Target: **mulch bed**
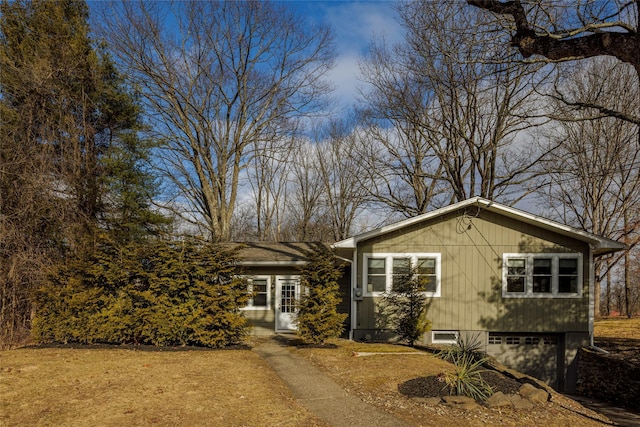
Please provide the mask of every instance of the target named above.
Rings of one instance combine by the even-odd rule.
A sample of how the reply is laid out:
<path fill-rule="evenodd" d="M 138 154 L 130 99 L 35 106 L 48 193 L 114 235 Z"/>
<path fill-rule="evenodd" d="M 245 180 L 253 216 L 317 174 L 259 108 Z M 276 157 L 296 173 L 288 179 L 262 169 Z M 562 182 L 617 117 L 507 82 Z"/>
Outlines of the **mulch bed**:
<path fill-rule="evenodd" d="M 435 376 L 431 376 L 412 379 L 398 385 L 399 392 L 408 397 L 415 397 L 424 398 L 448 396 L 449 392 L 445 384 Z M 506 394 L 516 394 L 522 384 L 516 380 L 505 376 L 499 372 L 493 371 L 484 371 L 481 375 L 484 380 L 491 386 L 494 393 L 500 391 Z"/>

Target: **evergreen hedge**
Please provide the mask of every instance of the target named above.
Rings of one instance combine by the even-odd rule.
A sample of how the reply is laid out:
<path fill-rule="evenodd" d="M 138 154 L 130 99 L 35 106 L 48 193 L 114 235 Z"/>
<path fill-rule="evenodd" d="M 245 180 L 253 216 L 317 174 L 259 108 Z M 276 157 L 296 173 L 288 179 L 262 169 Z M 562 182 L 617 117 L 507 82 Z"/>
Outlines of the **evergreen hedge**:
<path fill-rule="evenodd" d="M 36 342 L 81 343 L 130 343 L 168 346 L 193 345 L 217 348 L 240 343 L 249 331 L 249 323 L 240 310 L 248 303 L 247 283 L 237 273 L 235 252 L 193 240 L 177 241 L 158 241 L 142 244 L 130 244 L 121 248 L 109 242 L 102 242 L 93 254 L 77 259 L 55 273 L 47 285 L 39 290 L 32 334 Z"/>
<path fill-rule="evenodd" d="M 330 338 L 339 337 L 344 330 L 344 324 L 347 314 L 337 312 L 337 308 L 342 299 L 340 295 L 338 280 L 343 274 L 341 267 L 336 267 L 334 255 L 326 247 L 322 247 L 315 252 L 308 253 L 309 263 L 300 269 L 300 277 L 302 292 L 301 297 L 297 304 L 296 322 L 298 335 L 305 341 L 315 344 L 321 344 Z"/>

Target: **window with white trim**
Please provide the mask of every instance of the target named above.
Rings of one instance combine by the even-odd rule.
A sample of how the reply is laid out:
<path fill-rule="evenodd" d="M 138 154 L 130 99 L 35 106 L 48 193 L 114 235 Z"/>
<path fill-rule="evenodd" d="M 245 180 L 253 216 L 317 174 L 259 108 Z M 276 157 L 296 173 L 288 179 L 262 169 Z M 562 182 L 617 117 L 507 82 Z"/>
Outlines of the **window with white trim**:
<path fill-rule="evenodd" d="M 457 344 L 459 336 L 459 331 L 432 331 L 432 344 Z"/>
<path fill-rule="evenodd" d="M 270 307 L 270 276 L 255 276 L 248 279 L 248 290 L 252 295 L 245 309 L 251 310 L 252 309 L 258 310 L 269 309 Z"/>
<path fill-rule="evenodd" d="M 546 297 L 582 297 L 582 255 L 574 253 L 532 253 L 524 254 L 514 253 L 512 254 L 503 254 L 503 268 L 502 293 L 503 297 L 523 297 L 527 298 Z"/>
<path fill-rule="evenodd" d="M 395 281 L 408 274 L 413 270 L 425 285 L 426 290 L 425 295 L 429 297 L 440 297 L 440 273 L 441 253 L 377 253 L 375 254 L 364 254 L 363 275 L 365 295 L 372 296 L 379 296 L 387 291 L 391 291 Z"/>

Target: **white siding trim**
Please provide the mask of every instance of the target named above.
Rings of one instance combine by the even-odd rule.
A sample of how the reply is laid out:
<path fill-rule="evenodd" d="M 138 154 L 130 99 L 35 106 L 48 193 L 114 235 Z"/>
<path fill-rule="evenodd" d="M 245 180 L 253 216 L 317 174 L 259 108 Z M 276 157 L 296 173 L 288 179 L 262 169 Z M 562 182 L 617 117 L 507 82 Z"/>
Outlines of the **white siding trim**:
<path fill-rule="evenodd" d="M 368 259 L 373 258 L 384 258 L 386 267 L 386 291 L 391 291 L 392 285 L 392 266 L 393 258 L 410 258 L 414 267 L 418 258 L 435 258 L 436 262 L 436 292 L 424 292 L 425 296 L 430 297 L 441 297 L 441 279 L 442 275 L 441 266 L 441 253 L 365 253 L 362 258 L 363 262 L 362 269 L 362 281 L 364 296 L 373 297 L 379 297 L 384 295 L 384 292 L 369 291 L 368 282 Z"/>

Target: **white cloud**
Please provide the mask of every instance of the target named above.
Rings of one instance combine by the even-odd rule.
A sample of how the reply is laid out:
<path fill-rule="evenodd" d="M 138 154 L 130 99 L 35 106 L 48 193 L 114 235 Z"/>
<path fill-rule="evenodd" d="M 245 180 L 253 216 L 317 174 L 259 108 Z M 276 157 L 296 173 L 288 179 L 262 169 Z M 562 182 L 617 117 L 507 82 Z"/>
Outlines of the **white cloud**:
<path fill-rule="evenodd" d="M 318 1 L 294 2 L 297 8 L 312 21 L 321 21 L 330 25 L 335 32 L 338 57 L 334 68 L 328 77 L 333 83 L 336 89 L 334 96 L 340 109 L 348 107 L 356 101 L 357 89 L 361 84 L 358 79 L 359 71 L 359 61 L 374 38 L 384 37 L 388 42 L 393 43 L 401 41 L 403 30 L 396 19 L 396 14 L 393 6 L 395 2 L 386 0 L 378 1 Z"/>

